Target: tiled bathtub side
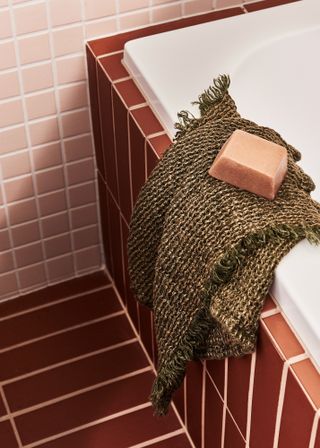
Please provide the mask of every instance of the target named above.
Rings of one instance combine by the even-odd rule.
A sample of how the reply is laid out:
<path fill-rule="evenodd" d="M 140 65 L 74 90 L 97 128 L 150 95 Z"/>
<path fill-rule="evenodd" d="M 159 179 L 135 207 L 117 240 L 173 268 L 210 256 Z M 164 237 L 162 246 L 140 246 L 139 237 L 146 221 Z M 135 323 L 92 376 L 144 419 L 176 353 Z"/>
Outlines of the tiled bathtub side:
<path fill-rule="evenodd" d="M 256 353 L 237 359 L 218 361 L 195 362 L 190 364 L 183 386 L 175 395 L 175 404 L 197 448 L 211 448 L 217 446 L 228 448 L 248 447 L 255 448 L 320 448 L 320 442 L 320 375 L 274 301 L 268 296 L 262 316 Z M 92 106 L 92 115 L 95 128 L 96 152 L 98 164 L 99 192 L 104 246 L 107 263 L 129 314 L 137 329 L 150 357 L 156 365 L 157 355 L 152 317 L 148 309 L 138 304 L 130 291 L 128 279 L 126 247 L 130 215 L 139 190 L 169 144 L 170 140 L 121 63 L 123 43 L 131 36 L 137 37 L 137 31 L 130 35 L 123 35 L 89 44 L 87 48 Z M 139 33 L 160 32 L 159 27 L 156 31 L 143 29 Z"/>

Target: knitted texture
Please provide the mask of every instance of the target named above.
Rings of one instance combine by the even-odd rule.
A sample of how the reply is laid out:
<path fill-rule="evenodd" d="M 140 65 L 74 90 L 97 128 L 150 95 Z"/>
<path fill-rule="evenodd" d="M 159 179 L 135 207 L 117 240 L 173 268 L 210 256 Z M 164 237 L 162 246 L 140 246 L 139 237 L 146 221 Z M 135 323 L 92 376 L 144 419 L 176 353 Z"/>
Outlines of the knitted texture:
<path fill-rule="evenodd" d="M 265 297 L 272 281 L 274 270 L 281 259 L 296 243 L 305 238 L 314 243 L 320 242 L 320 206 L 309 196 L 315 185 L 296 163 L 300 158 L 300 153 L 284 141 L 277 132 L 240 117 L 234 102 L 228 93 L 229 78 L 224 75 L 215 80 L 213 86 L 199 96 L 200 119 L 185 112 L 180 113 L 175 142 L 165 153 L 142 189 L 135 206 L 130 226 L 128 246 L 129 272 L 132 290 L 139 301 L 153 310 L 159 358 L 157 369 L 158 373 L 150 397 L 158 414 L 166 414 L 173 393 L 183 381 L 187 362 L 193 359 L 213 358 L 218 359 L 231 356 L 241 356 L 254 351 L 259 320 Z M 223 144 L 237 128 L 284 146 L 288 152 L 288 172 L 276 198 L 270 201 L 232 186 L 210 176 L 208 171 Z"/>

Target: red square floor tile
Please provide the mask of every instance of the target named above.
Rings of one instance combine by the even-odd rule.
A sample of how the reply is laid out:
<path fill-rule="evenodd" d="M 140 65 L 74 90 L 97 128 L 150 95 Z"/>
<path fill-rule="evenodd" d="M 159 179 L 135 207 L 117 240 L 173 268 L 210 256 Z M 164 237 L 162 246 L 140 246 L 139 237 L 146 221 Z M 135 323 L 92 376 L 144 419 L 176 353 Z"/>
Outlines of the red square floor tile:
<path fill-rule="evenodd" d="M 11 425 L 10 421 L 4 421 L 0 423 L 0 439 L 1 447 L 6 448 L 18 448 L 18 444 Z"/>
<path fill-rule="evenodd" d="M 183 382 L 181 385 L 175 393 L 174 392 L 173 399 L 174 403 L 181 418 L 184 423 L 185 423 L 185 384 L 186 380 L 185 378 Z"/>
<path fill-rule="evenodd" d="M 205 417 L 204 424 L 205 444 L 204 448 L 208 448 L 219 447 L 221 446 L 222 422 L 223 414 L 223 403 L 216 390 L 208 374 L 206 374 L 206 380 L 205 403 Z"/>
<path fill-rule="evenodd" d="M 149 440 L 174 431 L 180 428 L 179 422 L 171 409 L 166 417 L 156 418 L 153 414 L 151 406 L 122 416 L 74 433 L 70 435 L 45 444 L 40 445 L 39 448 L 126 448 Z"/>
<path fill-rule="evenodd" d="M 24 444 L 31 443 L 42 439 L 100 419 L 148 402 L 148 398 L 154 377 L 153 373 L 146 372 L 113 383 L 42 408 L 32 412 L 16 417 L 15 420 L 19 433 Z"/>
<path fill-rule="evenodd" d="M 137 109 L 135 109 L 130 112 L 134 118 L 145 137 L 158 132 L 162 132 L 164 129 L 148 105 Z"/>
<path fill-rule="evenodd" d="M 13 412 L 87 387 L 145 368 L 149 366 L 147 359 L 141 347 L 137 341 L 123 346 L 61 366 L 13 383 L 4 386 L 5 393 L 11 410 Z"/>
<path fill-rule="evenodd" d="M 114 313 L 122 310 L 120 303 L 113 289 L 111 287 L 94 292 L 47 307 L 13 318 L 0 322 L 0 349 L 6 348 L 16 344 L 36 338 L 70 327 Z"/>
<path fill-rule="evenodd" d="M 99 62 L 109 77 L 111 81 L 112 81 L 130 76 L 126 69 L 122 63 L 123 54 L 122 52 L 120 53 L 115 54 L 108 56 L 104 56 L 100 58 L 99 57 Z"/>
<path fill-rule="evenodd" d="M 283 407 L 281 421 L 278 448 L 308 448 L 315 412 L 310 403 L 306 395 L 290 370 L 289 369 L 287 380 Z"/>
<path fill-rule="evenodd" d="M 108 319 L 60 334 L 56 336 L 47 338 L 0 354 L 0 377 L 1 381 L 16 377 L 66 360 L 134 338 L 134 334 L 125 315 L 122 315 Z"/>

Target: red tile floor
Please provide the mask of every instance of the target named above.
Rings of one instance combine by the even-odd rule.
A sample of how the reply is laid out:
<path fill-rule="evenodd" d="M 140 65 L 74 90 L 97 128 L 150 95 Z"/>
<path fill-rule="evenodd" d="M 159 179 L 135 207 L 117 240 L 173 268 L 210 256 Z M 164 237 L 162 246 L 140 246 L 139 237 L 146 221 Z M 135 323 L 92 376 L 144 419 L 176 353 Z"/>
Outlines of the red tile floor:
<path fill-rule="evenodd" d="M 154 374 L 151 364 L 112 284 L 104 272 L 100 271 L 90 275 L 42 290 L 0 305 L 0 448 L 38 447 L 45 448 L 138 448 L 146 447 L 159 448 L 186 448 L 192 445 L 173 408 L 165 418 L 154 417 L 148 398 Z"/>

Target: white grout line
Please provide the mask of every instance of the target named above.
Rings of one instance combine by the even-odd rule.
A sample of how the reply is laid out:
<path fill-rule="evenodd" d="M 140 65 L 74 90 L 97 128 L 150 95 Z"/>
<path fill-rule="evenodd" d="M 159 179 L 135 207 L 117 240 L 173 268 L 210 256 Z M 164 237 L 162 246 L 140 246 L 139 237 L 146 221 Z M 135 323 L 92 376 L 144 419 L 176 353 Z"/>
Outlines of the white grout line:
<path fill-rule="evenodd" d="M 282 417 L 282 412 L 283 408 L 286 385 L 289 364 L 286 361 L 283 365 L 282 373 L 279 392 L 278 403 L 276 419 L 274 437 L 273 448 L 278 448 L 280 429 Z"/>
<path fill-rule="evenodd" d="M 11 413 L 10 415 L 15 418 L 22 415 L 44 408 L 77 396 L 84 394 L 88 392 L 93 391 L 117 382 L 148 372 L 152 370 L 151 366 L 149 366 L 144 368 L 124 374 L 120 376 L 112 378 L 108 380 L 88 386 L 66 394 L 60 395 L 59 396 L 22 409 Z"/>
<path fill-rule="evenodd" d="M 2 386 L 0 386 L 0 397 L 1 397 L 5 408 L 15 436 L 19 448 L 22 448 L 22 442 L 13 417 L 10 412 L 10 409 Z"/>
<path fill-rule="evenodd" d="M 201 448 L 205 448 L 205 428 L 206 430 L 205 423 L 205 407 L 206 387 L 206 360 L 204 360 L 202 366 L 203 364 L 202 373 L 202 384 L 201 405 Z"/>
<path fill-rule="evenodd" d="M 166 434 L 149 440 L 145 442 L 140 443 L 130 447 L 131 448 L 140 448 L 151 447 L 155 445 L 153 444 L 167 440 L 169 440 L 174 437 L 179 435 L 184 434 L 184 430 L 182 428 L 180 429 Z"/>
<path fill-rule="evenodd" d="M 103 418 L 88 423 L 54 435 L 37 441 L 24 446 L 24 448 L 34 448 L 45 443 L 47 443 L 75 433 L 81 430 L 87 429 L 98 425 L 117 418 L 133 413 L 151 406 L 150 403 L 145 403 L 140 405 L 124 410 Z"/>
<path fill-rule="evenodd" d="M 314 418 L 311 432 L 309 445 L 308 448 L 316 448 L 315 445 L 319 424 L 320 410 L 319 410 L 315 413 Z"/>
<path fill-rule="evenodd" d="M 226 358 L 225 361 L 224 383 L 224 388 L 223 407 L 222 427 L 221 440 L 221 448 L 224 448 L 225 440 L 226 417 L 227 409 L 227 402 L 228 382 L 228 358 Z"/>
<path fill-rule="evenodd" d="M 95 288 L 75 294 L 59 299 L 45 303 L 41 305 L 36 306 L 2 317 L 0 317 L 0 322 L 4 321 L 21 316 L 27 314 L 46 308 L 69 301 L 76 299 L 77 299 L 84 296 L 91 295 L 96 292 L 111 288 L 111 284 L 110 284 Z"/>
<path fill-rule="evenodd" d="M 138 342 L 137 338 L 135 337 L 122 342 L 105 347 L 104 348 L 80 355 L 76 357 L 70 358 L 64 361 L 59 362 L 27 373 L 1 382 L 2 385 L 5 386 L 40 374 L 59 368 L 68 364 L 70 364 L 89 358 L 105 353 L 109 351 L 115 350 L 124 346 L 132 344 Z"/>
<path fill-rule="evenodd" d="M 247 414 L 247 422 L 245 440 L 246 438 L 246 448 L 249 448 L 250 438 L 251 428 L 252 406 L 253 398 L 254 382 L 255 376 L 256 356 L 256 352 L 253 352 L 252 355 L 251 359 L 250 374 L 249 386 L 248 391 Z"/>
<path fill-rule="evenodd" d="M 88 321 L 75 325 L 68 327 L 58 331 L 54 332 L 25 341 L 22 342 L 0 350 L 0 354 L 4 353 L 32 344 L 36 342 L 42 341 L 61 334 L 67 333 L 71 331 L 85 327 L 117 317 L 125 314 L 123 310 L 107 315 Z"/>

